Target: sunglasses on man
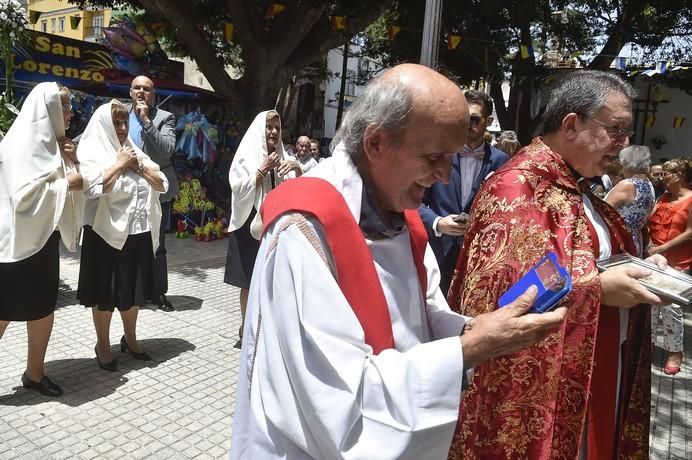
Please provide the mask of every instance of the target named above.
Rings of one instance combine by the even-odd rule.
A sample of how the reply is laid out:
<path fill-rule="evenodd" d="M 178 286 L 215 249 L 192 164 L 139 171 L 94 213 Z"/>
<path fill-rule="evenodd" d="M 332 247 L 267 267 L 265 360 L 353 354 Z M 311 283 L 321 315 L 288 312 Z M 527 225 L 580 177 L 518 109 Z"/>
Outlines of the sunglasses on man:
<path fill-rule="evenodd" d="M 481 123 L 482 118 L 481 116 L 475 115 L 471 115 L 470 117 L 470 121 L 471 125 L 476 126 Z"/>

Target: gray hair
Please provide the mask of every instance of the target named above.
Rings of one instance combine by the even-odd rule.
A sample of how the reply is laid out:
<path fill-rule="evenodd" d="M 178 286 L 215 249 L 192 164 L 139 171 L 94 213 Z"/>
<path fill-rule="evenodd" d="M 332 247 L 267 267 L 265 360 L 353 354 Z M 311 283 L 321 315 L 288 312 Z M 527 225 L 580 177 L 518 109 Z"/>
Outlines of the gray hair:
<path fill-rule="evenodd" d="M 605 106 L 606 98 L 613 93 L 619 93 L 631 99 L 636 96 L 636 90 L 627 82 L 615 74 L 603 71 L 589 70 L 578 70 L 570 73 L 552 90 L 544 115 L 544 133 L 548 134 L 557 131 L 560 127 L 565 116 L 571 113 L 576 113 L 584 118 L 592 117 Z"/>
<path fill-rule="evenodd" d="M 354 163 L 359 164 L 364 154 L 363 144 L 365 129 L 372 124 L 377 124 L 377 130 L 386 130 L 393 134 L 394 142 L 399 142 L 402 136 L 398 136 L 407 125 L 408 117 L 412 110 L 412 95 L 409 88 L 399 82 L 377 78 L 368 84 L 346 113 L 340 127 L 330 145 L 330 151 L 334 151 L 337 145 L 342 142 Z"/>
<path fill-rule="evenodd" d="M 620 151 L 619 156 L 620 163 L 624 169 L 637 173 L 641 173 L 648 174 L 651 166 L 651 155 L 650 150 L 647 146 L 635 145 L 630 145 Z"/>

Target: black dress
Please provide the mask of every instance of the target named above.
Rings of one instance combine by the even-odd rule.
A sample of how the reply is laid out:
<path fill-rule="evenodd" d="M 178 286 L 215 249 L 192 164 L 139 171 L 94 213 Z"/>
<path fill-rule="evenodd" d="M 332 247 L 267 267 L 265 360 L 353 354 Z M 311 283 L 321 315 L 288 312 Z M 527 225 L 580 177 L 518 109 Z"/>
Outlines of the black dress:
<path fill-rule="evenodd" d="M 39 252 L 25 259 L 16 262 L 6 263 L 0 263 L 0 320 L 7 321 L 30 321 L 40 319 L 49 315 L 54 312 L 57 300 L 59 281 L 59 253 L 58 246 L 60 237 L 59 232 L 55 231 Z"/>
<path fill-rule="evenodd" d="M 151 232 L 147 232 L 128 236 L 123 248 L 119 250 L 112 247 L 89 226 L 85 226 L 84 230 L 81 257 L 77 297 L 80 303 L 88 307 L 98 306 L 99 311 L 112 311 L 116 308 L 121 311 L 125 311 L 136 305 L 146 305 L 152 294 L 154 256 L 151 237 Z"/>
<path fill-rule="evenodd" d="M 250 225 L 256 214 L 256 210 L 253 208 L 252 212 L 241 228 L 229 233 L 229 242 L 226 260 L 224 279 L 225 283 L 241 288 L 248 289 L 250 285 L 251 276 L 253 271 L 256 258 L 259 250 L 260 242 L 253 237 L 250 232 Z"/>

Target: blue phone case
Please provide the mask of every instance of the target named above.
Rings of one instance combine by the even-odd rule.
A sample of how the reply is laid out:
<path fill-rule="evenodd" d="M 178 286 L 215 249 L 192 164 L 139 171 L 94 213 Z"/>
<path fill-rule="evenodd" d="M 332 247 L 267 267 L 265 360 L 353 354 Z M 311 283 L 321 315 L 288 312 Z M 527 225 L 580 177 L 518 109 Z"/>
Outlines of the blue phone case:
<path fill-rule="evenodd" d="M 504 294 L 500 298 L 498 302 L 501 308 L 511 303 L 524 293 L 531 285 L 536 285 L 538 291 L 536 301 L 528 313 L 542 313 L 550 310 L 555 307 L 560 300 L 571 291 L 572 284 L 570 275 L 564 267 L 560 266 L 556 254 L 552 252 L 550 252 Z"/>

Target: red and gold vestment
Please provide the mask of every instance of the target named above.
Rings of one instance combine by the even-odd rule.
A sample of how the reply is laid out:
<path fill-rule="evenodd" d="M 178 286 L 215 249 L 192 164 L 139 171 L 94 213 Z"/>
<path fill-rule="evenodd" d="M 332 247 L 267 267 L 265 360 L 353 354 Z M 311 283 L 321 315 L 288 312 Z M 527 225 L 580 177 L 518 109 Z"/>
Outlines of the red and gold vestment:
<path fill-rule="evenodd" d="M 452 309 L 471 316 L 495 310 L 500 296 L 551 250 L 557 254 L 561 264 L 569 270 L 573 283 L 572 292 L 560 303 L 569 309 L 565 322 L 558 330 L 532 347 L 517 353 L 493 359 L 477 367 L 473 381 L 463 398 L 459 424 L 451 446 L 450 459 L 576 459 L 584 432 L 587 437 L 587 459 L 646 458 L 648 454 L 650 383 L 650 322 L 648 306 L 641 305 L 629 310 L 627 339 L 622 347 L 623 370 L 618 401 L 616 405 L 618 357 L 620 350 L 619 308 L 601 306 L 601 289 L 596 262 L 599 255 L 598 237 L 586 214 L 577 181 L 561 157 L 537 138 L 485 182 L 473 205 L 471 221 L 450 290 L 449 303 Z M 616 211 L 604 202 L 592 197 L 593 206 L 608 226 L 613 254 L 634 251 L 633 243 Z"/>

